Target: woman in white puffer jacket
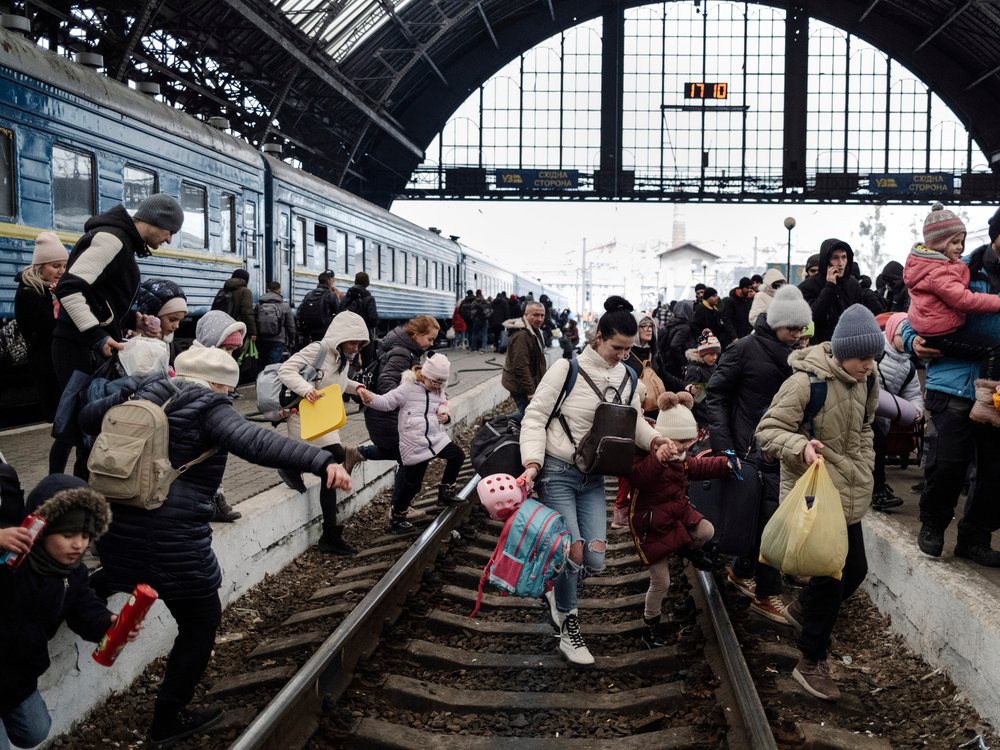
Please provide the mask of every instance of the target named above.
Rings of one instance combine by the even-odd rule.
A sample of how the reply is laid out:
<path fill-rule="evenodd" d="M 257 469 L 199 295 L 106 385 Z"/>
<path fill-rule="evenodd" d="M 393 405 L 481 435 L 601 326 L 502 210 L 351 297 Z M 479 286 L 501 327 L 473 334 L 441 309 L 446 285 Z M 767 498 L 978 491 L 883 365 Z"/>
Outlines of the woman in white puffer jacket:
<path fill-rule="evenodd" d="M 306 346 L 283 363 L 277 373 L 285 386 L 302 398 L 311 402 L 318 400 L 322 389 L 337 383 L 343 392 L 354 395 L 359 384 L 348 377 L 348 364 L 369 340 L 368 328 L 363 318 L 355 313 L 346 311 L 338 314 L 330 324 L 323 338 Z M 356 550 L 343 537 L 343 526 L 336 524 L 336 490 L 320 486 L 320 503 L 323 514 L 323 532 L 317 546 L 321 552 L 342 555 L 354 554 Z M 313 445 L 323 448 L 333 455 L 337 462 L 343 464 L 348 453 L 356 448 L 343 449 L 338 429 L 308 441 Z M 295 412 L 286 421 L 289 437 L 300 439 L 300 417 Z M 306 489 L 300 477 L 283 471 L 279 472 L 286 484 L 302 493 Z M 312 380 L 303 378 L 303 371 L 310 372 L 322 349 L 325 354 Z"/>

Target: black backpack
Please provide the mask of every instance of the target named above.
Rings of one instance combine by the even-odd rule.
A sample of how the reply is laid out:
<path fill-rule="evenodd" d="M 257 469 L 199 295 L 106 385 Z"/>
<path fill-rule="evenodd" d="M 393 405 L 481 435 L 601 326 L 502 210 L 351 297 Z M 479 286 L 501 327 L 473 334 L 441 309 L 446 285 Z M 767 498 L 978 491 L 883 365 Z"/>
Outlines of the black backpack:
<path fill-rule="evenodd" d="M 234 304 L 233 291 L 222 288 L 216 295 L 213 301 L 211 309 L 221 311 L 233 318 Z"/>
<path fill-rule="evenodd" d="M 274 337 L 279 335 L 282 329 L 282 323 L 284 318 L 280 304 L 273 301 L 267 301 L 259 303 L 257 311 L 257 327 L 258 335 L 265 337 Z"/>
<path fill-rule="evenodd" d="M 328 325 L 331 317 L 328 312 L 328 302 L 329 290 L 321 288 L 316 288 L 307 293 L 300 304 L 297 311 L 297 319 L 301 325 L 310 328 L 318 328 Z"/>

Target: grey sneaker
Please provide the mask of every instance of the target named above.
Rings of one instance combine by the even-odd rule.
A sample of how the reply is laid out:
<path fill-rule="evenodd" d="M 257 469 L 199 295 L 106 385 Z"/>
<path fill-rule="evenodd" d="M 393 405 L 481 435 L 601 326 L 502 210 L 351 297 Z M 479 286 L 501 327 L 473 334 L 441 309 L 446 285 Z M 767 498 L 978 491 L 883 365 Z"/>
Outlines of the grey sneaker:
<path fill-rule="evenodd" d="M 569 613 L 565 615 L 560 632 L 558 649 L 563 656 L 571 665 L 581 667 L 589 667 L 594 665 L 595 660 L 586 645 L 580 630 L 578 610 L 574 609 Z"/>
<path fill-rule="evenodd" d="M 840 692 L 836 683 L 830 675 L 829 667 L 826 660 L 811 661 L 802 657 L 792 672 L 793 678 L 811 695 L 824 700 L 835 701 L 840 698 Z"/>

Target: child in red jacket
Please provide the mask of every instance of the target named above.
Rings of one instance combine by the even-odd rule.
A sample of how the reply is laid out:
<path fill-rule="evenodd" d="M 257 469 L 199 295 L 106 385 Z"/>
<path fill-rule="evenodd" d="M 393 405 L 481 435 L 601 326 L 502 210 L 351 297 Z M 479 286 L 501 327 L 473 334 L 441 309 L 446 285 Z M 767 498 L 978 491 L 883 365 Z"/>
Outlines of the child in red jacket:
<path fill-rule="evenodd" d="M 638 554 L 643 563 L 649 566 L 650 584 L 645 599 L 643 643 L 650 648 L 666 645 L 660 626 L 662 604 L 670 584 L 668 561 L 672 553 L 688 557 L 699 567 L 712 567 L 712 561 L 700 550 L 715 534 L 714 526 L 696 510 L 687 497 L 688 481 L 732 476 L 732 469 L 727 457 L 689 457 L 686 452 L 697 440 L 698 428 L 691 410 L 693 399 L 689 393 L 661 393 L 658 401 L 659 413 L 656 423 L 656 430 L 675 444 L 677 452 L 665 465 L 652 453 L 639 453 L 634 460 L 630 482 L 629 528 Z"/>

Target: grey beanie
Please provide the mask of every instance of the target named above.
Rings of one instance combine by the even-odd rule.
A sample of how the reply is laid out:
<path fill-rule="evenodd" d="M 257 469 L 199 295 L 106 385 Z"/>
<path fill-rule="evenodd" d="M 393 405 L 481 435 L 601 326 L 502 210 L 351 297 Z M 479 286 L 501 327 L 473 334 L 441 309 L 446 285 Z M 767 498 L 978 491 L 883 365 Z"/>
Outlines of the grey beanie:
<path fill-rule="evenodd" d="M 183 209 L 176 199 L 165 193 L 157 193 L 143 200 L 134 214 L 133 219 L 144 222 L 153 226 L 175 233 L 179 232 L 183 224 L 184 218 Z"/>
<path fill-rule="evenodd" d="M 832 352 L 835 358 L 842 361 L 851 358 L 875 358 L 883 352 L 885 344 L 884 335 L 870 310 L 861 304 L 854 304 L 847 308 L 841 316 L 834 330 L 831 340 Z"/>
<path fill-rule="evenodd" d="M 785 284 L 775 291 L 773 300 L 766 310 L 766 319 L 769 326 L 772 330 L 782 327 L 807 327 L 813 318 L 810 306 L 805 301 L 800 290 L 795 286 Z"/>

